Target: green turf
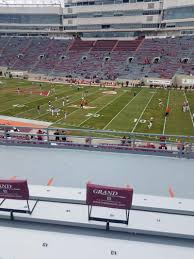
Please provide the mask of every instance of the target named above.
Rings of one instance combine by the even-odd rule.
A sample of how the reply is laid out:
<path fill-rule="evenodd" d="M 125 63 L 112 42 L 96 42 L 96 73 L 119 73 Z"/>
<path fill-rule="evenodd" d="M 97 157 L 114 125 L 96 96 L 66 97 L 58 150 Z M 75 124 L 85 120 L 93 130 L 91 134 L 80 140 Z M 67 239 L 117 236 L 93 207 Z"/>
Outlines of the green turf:
<path fill-rule="evenodd" d="M 153 118 L 153 124 L 151 129 L 148 129 L 148 123 L 138 123 L 137 128 L 136 126 L 135 132 L 143 132 L 156 133 L 161 134 L 159 133 L 163 132 L 164 122 L 164 116 L 166 105 L 167 98 L 168 96 L 168 92 L 163 90 L 162 90 L 159 89 L 154 91 L 156 92 L 149 105 L 145 111 L 141 119 L 141 120 L 148 121 L 152 118 Z M 159 99 L 161 99 L 163 105 L 159 106 Z"/>
<path fill-rule="evenodd" d="M 73 86 L 61 85 L 63 84 L 52 85 L 49 83 L 38 83 L 22 80 L 1 78 L 0 91 L 0 114 L 5 115 L 51 122 L 53 127 L 66 127 L 90 129 L 99 129 L 117 131 L 137 132 L 162 134 L 189 135 L 194 135 L 194 131 L 192 115 L 194 111 L 194 92 L 189 91 L 185 93 L 184 91 L 173 90 L 167 91 L 168 90 L 142 88 L 132 89 L 125 88 L 117 89 L 115 94 L 105 94 L 106 91 L 112 91 L 112 88 L 86 87 L 80 88 L 80 90 Z M 87 90 L 87 99 L 89 103 L 88 109 L 80 109 L 80 99 Z M 52 116 L 48 109 L 48 103 L 50 100 L 54 107 L 61 110 L 59 116 Z M 185 100 L 188 100 L 191 110 L 185 113 L 182 110 L 182 105 Z M 165 110 L 168 100 L 171 111 L 165 122 Z M 65 103 L 65 106 L 62 105 L 62 98 L 68 96 L 69 98 L 69 103 Z M 40 91 L 50 91 L 49 96 L 41 96 Z M 149 130 L 148 125 L 151 117 L 154 123 Z M 41 108 L 40 115 L 37 110 L 39 104 Z M 15 107 L 17 104 L 26 106 L 23 107 Z M 68 114 L 66 120 L 64 116 L 65 111 Z M 162 105 L 159 105 L 159 99 L 162 99 Z M 18 86 L 20 89 L 20 94 L 17 93 Z M 55 93 L 52 91 L 54 87 Z"/>
<path fill-rule="evenodd" d="M 179 134 L 189 135 L 193 135 L 193 127 L 191 119 L 189 112 L 185 112 L 185 114 L 182 110 L 182 106 L 185 100 L 185 96 L 183 91 L 173 91 L 175 90 L 171 91 L 170 98 L 169 106 L 171 110 L 170 115 L 167 119 L 166 128 L 166 132 L 168 132 L 170 134 L 181 135 Z"/>

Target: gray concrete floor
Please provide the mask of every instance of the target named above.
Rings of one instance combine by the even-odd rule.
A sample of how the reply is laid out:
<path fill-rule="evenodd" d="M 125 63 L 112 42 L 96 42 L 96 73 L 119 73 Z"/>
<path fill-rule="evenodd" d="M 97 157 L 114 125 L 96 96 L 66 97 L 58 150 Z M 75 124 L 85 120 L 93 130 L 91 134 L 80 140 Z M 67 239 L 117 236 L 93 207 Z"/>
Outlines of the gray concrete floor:
<path fill-rule="evenodd" d="M 176 197 L 189 198 L 194 198 L 194 160 L 141 155 L 87 151 L 74 150 L 21 147 L 8 147 L 0 146 L 0 178 L 8 178 L 15 176 L 19 179 L 27 179 L 30 184 L 42 185 L 46 185 L 50 178 L 54 178 L 53 186 L 79 187 L 83 188 L 88 180 L 98 184 L 121 186 L 128 184 L 134 188 L 135 193 L 141 193 L 153 195 L 169 196 L 168 188 L 171 187 Z"/>

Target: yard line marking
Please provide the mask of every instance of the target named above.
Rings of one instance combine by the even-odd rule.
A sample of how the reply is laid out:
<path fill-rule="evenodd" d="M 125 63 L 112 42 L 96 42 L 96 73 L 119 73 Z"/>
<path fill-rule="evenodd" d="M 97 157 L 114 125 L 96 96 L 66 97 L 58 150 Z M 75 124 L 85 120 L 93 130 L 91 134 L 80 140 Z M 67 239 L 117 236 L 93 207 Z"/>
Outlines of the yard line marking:
<path fill-rule="evenodd" d="M 23 113 L 29 112 L 30 111 L 34 109 L 36 109 L 36 107 L 34 107 L 25 111 L 23 111 L 14 115 L 15 116 L 17 116 Z M 70 92 L 72 92 L 68 90 L 64 92 L 62 91 L 61 91 L 57 94 L 62 94 L 62 93 L 66 94 Z M 46 98 L 40 99 L 42 98 L 38 99 L 31 102 L 34 102 L 45 99 Z M 42 105 L 42 107 L 49 104 L 46 103 Z M 53 96 L 49 96 L 47 97 L 51 97 Z M 29 103 L 31 103 L 30 101 Z"/>
<path fill-rule="evenodd" d="M 151 98 L 149 100 L 142 112 L 140 116 L 134 126 L 131 132 L 133 133 L 138 124 L 142 117 L 144 113 L 147 108 L 153 97 L 156 93 L 155 91 L 154 94 L 152 94 Z"/>
<path fill-rule="evenodd" d="M 163 128 L 163 133 L 162 134 L 164 135 L 166 127 L 167 120 L 167 116 L 165 116 Z M 166 107 L 170 106 L 169 105 L 170 97 L 170 90 L 168 93 L 167 106 Z"/>
<path fill-rule="evenodd" d="M 78 109 L 76 109 L 70 113 L 66 115 L 68 116 L 67 117 L 71 115 L 75 112 L 80 111 L 79 107 Z M 89 103 L 92 103 L 96 101 L 96 100 L 103 97 L 104 96 L 100 96 L 94 99 L 94 100 Z M 54 122 L 54 123 L 58 122 L 64 118 L 59 119 L 58 121 Z M 78 124 L 77 128 L 79 126 Z M 98 92 L 98 91 L 97 90 L 97 92 Z M 96 92 L 95 91 L 95 93 L 96 93 Z"/>
<path fill-rule="evenodd" d="M 73 103 L 79 100 L 80 100 L 81 96 L 78 97 L 80 98 L 76 98 L 76 99 L 72 101 L 67 103 L 65 106 L 60 106 L 55 108 L 59 108 L 66 107 L 68 105 Z M 35 120 L 42 117 L 42 116 L 46 116 L 45 115 L 50 113 L 51 112 L 48 112 L 44 113 L 32 119 L 36 119 Z M 99 92 L 100 91 L 96 91 L 92 92 L 89 94 L 87 95 L 89 96 L 95 93 Z M 71 97 L 75 96 L 78 92 L 76 92 L 76 93 L 70 96 Z"/>
<path fill-rule="evenodd" d="M 142 90 L 140 90 L 137 95 L 132 98 L 118 113 L 112 118 L 108 124 L 107 123 L 103 129 L 104 130 L 108 127 L 115 118 L 128 106 L 139 94 Z"/>
<path fill-rule="evenodd" d="M 192 123 L 193 127 L 194 127 L 194 122 L 190 108 L 190 104 L 189 106 L 189 111 Z M 185 91 L 184 92 L 185 100 L 189 103 L 188 99 L 187 98 Z"/>
<path fill-rule="evenodd" d="M 23 111 L 19 113 L 18 112 L 15 116 L 21 115 L 22 113 L 26 114 L 25 113 L 30 111 L 36 109 L 36 107 L 34 107 L 28 110 L 24 111 Z M 47 106 L 48 104 L 49 103 L 44 103 L 41 107 Z M 70 92 L 68 91 L 63 94 L 67 93 L 66 94 Z M 70 97 L 72 96 L 74 95 L 70 95 Z M 64 92 L 59 93 L 61 94 Z M 54 97 L 54 96 L 53 95 L 53 97 Z M 55 103 L 55 100 L 54 101 Z M 45 114 L 45 113 L 44 112 L 44 114 Z"/>
<path fill-rule="evenodd" d="M 30 94 L 29 96 L 26 96 L 26 98 L 31 97 L 32 98 L 35 100 L 31 101 L 30 101 L 23 103 L 20 104 L 23 105 L 30 104 L 30 103 L 42 100 L 45 100 L 45 98 L 53 97 L 51 96 L 47 96 L 49 97 L 45 96 L 42 96 L 42 97 L 38 99 L 34 99 L 35 98 L 33 95 L 33 98 Z M 0 111 L 1 112 L 3 112 L 14 108 L 12 107 L 7 109 L 1 110 Z M 17 102 L 17 98 L 13 100 L 13 105 L 15 102 L 16 100 Z M 20 115 L 18 114 L 23 113 L 25 112 L 21 112 L 17 114 L 14 116 Z M 63 92 L 61 91 L 57 94 L 61 94 Z M 11 103 L 12 105 L 12 100 Z"/>
<path fill-rule="evenodd" d="M 42 97 L 36 100 L 31 101 L 23 103 L 21 103 L 21 105 L 25 105 L 31 103 L 35 101 L 38 101 L 44 99 L 44 97 Z M 3 112 L 14 108 L 12 107 L 7 109 L 1 110 L 0 111 L 1 112 Z M 13 104 L 14 106 L 15 101 L 17 101 L 17 99 L 14 99 L 12 106 Z M 26 96 L 27 98 L 30 96 Z"/>
<path fill-rule="evenodd" d="M 108 106 L 117 99 L 121 97 L 121 96 L 125 94 L 126 93 L 121 93 L 120 95 L 115 98 L 114 98 L 104 106 L 100 109 L 93 114 L 95 114 L 99 113 L 99 112 Z M 90 117 L 88 118 L 82 122 L 78 125 L 79 127 L 87 121 L 93 118 Z"/>
<path fill-rule="evenodd" d="M 71 115 L 75 112 L 79 111 L 79 109 L 75 109 L 75 110 L 68 114 L 67 113 L 67 118 L 70 114 Z M 57 123 L 65 118 L 63 117 L 58 120 L 52 123 L 53 124 Z M 91 92 L 93 93 L 86 95 L 89 96 L 95 93 L 100 92 L 98 91 L 94 91 L 96 92 Z M 100 96 L 98 97 L 91 102 L 92 104 L 92 102 L 97 100 L 98 98 L 102 98 L 102 96 Z M 80 99 L 76 99 L 74 102 L 78 100 Z M 72 101 L 71 103 L 73 103 Z M 68 104 L 70 104 L 69 102 Z M 60 106 L 59 108 L 61 108 Z"/>
<path fill-rule="evenodd" d="M 24 97 L 27 98 L 31 96 L 31 97 L 35 97 L 33 96 L 29 94 L 30 95 L 27 95 L 23 94 L 25 95 L 20 94 L 19 96 L 18 94 L 14 97 L 15 98 L 7 102 L 12 103 L 18 100 L 18 97 Z M 7 90 L 12 90 L 12 87 L 9 89 Z M 8 109 L 4 110 L 1 110 L 0 113 L 1 111 L 5 111 Z M 42 98 L 37 99 L 39 100 Z M 22 100 L 23 98 L 20 99 Z M 30 102 L 25 102 L 28 103 Z M 24 104 L 26 103 L 21 103 Z M 17 99 L 16 97 L 17 95 Z"/>
<path fill-rule="evenodd" d="M 169 187 L 168 192 L 169 192 L 169 196 L 172 198 L 176 197 L 175 196 L 174 192 L 173 191 L 172 187 Z"/>
<path fill-rule="evenodd" d="M 49 186 L 53 185 L 54 179 L 55 178 L 50 178 L 48 181 L 47 186 Z"/>

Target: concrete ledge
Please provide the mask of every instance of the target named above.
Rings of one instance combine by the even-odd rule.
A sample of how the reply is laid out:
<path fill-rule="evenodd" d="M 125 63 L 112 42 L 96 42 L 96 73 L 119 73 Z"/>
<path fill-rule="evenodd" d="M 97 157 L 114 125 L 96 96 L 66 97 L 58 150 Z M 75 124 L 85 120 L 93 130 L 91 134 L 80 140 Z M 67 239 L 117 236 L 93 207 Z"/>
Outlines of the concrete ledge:
<path fill-rule="evenodd" d="M 137 193 L 134 197 L 133 208 L 130 213 L 129 225 L 110 223 L 110 230 L 138 234 L 189 239 L 194 239 L 194 217 L 190 215 L 193 213 L 193 200 L 181 200 L 161 197 L 138 195 Z M 85 190 L 81 189 L 65 188 L 34 186 L 30 186 L 31 197 L 34 199 L 38 198 L 39 200 L 34 209 L 33 213 L 30 215 L 26 214 L 14 213 L 14 218 L 16 221 L 67 226 L 97 229 L 105 229 L 107 225 L 103 222 L 91 221 L 88 220 L 88 206 L 84 205 L 85 201 Z M 109 219 L 125 219 L 125 211 L 107 208 L 93 207 L 92 212 L 92 216 Z M 24 209 L 26 205 L 26 201 L 6 200 L 2 206 L 3 208 Z M 5 212 L 0 212 L 0 219 L 5 219 L 10 220 L 10 214 Z M 35 200 L 31 200 L 30 205 L 31 209 L 35 205 Z M 36 196 L 32 195 L 36 192 Z"/>
<path fill-rule="evenodd" d="M 172 198 L 157 196 L 146 195 L 140 194 L 134 194 L 133 200 L 133 204 L 132 209 L 135 210 L 150 211 L 163 213 L 167 213 L 185 215 L 190 215 L 194 216 L 194 202 L 192 199 Z M 30 185 L 29 187 L 30 191 L 30 195 L 31 199 L 35 200 L 39 200 L 43 201 L 68 203 L 79 204 L 85 204 L 86 198 L 86 190 L 79 188 L 67 188 L 48 186 L 40 186 Z"/>
<path fill-rule="evenodd" d="M 120 224 L 110 223 L 110 230 L 135 234 L 142 234 L 152 236 L 171 237 L 175 238 L 194 239 L 194 230 L 192 227 L 194 224 L 194 217 L 181 215 L 167 214 L 156 212 L 150 212 L 144 211 L 132 210 L 130 214 L 129 226 Z M 70 204 L 65 203 L 49 202 L 39 201 L 31 215 L 15 213 L 13 218 L 17 221 L 46 224 L 65 226 L 79 227 L 83 228 L 102 229 L 106 229 L 106 224 L 103 222 L 92 221 L 88 221 L 88 208 L 86 205 Z M 95 207 L 92 211 L 93 216 L 105 218 L 124 219 L 125 215 L 125 211 L 103 208 Z M 10 207 L 11 203 L 15 208 L 21 208 L 22 202 L 18 203 L 17 201 L 10 201 L 6 204 L 5 202 L 4 207 Z M 6 217 L 5 213 L 0 213 L 0 218 L 9 219 L 9 215 Z"/>

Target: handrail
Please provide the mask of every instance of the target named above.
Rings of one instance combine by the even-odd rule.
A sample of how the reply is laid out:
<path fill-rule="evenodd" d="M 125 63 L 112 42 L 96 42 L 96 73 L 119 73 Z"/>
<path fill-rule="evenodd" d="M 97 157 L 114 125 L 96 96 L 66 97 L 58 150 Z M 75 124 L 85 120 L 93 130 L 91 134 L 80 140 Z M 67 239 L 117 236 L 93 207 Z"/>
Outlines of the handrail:
<path fill-rule="evenodd" d="M 73 148 L 83 148 L 99 150 L 108 150 L 118 152 L 141 152 L 146 151 L 146 153 L 161 155 L 181 157 L 194 158 L 194 152 L 193 148 L 194 136 L 174 135 L 150 134 L 146 133 L 128 132 L 104 130 L 72 128 L 53 128 L 49 127 L 45 128 L 21 127 L 15 128 L 9 125 L 2 125 L 0 128 L 0 144 L 7 145 L 28 145 L 35 144 L 48 147 Z M 110 134 L 110 136 L 103 136 L 103 134 L 107 135 Z M 98 134 L 102 134 L 99 137 Z"/>

